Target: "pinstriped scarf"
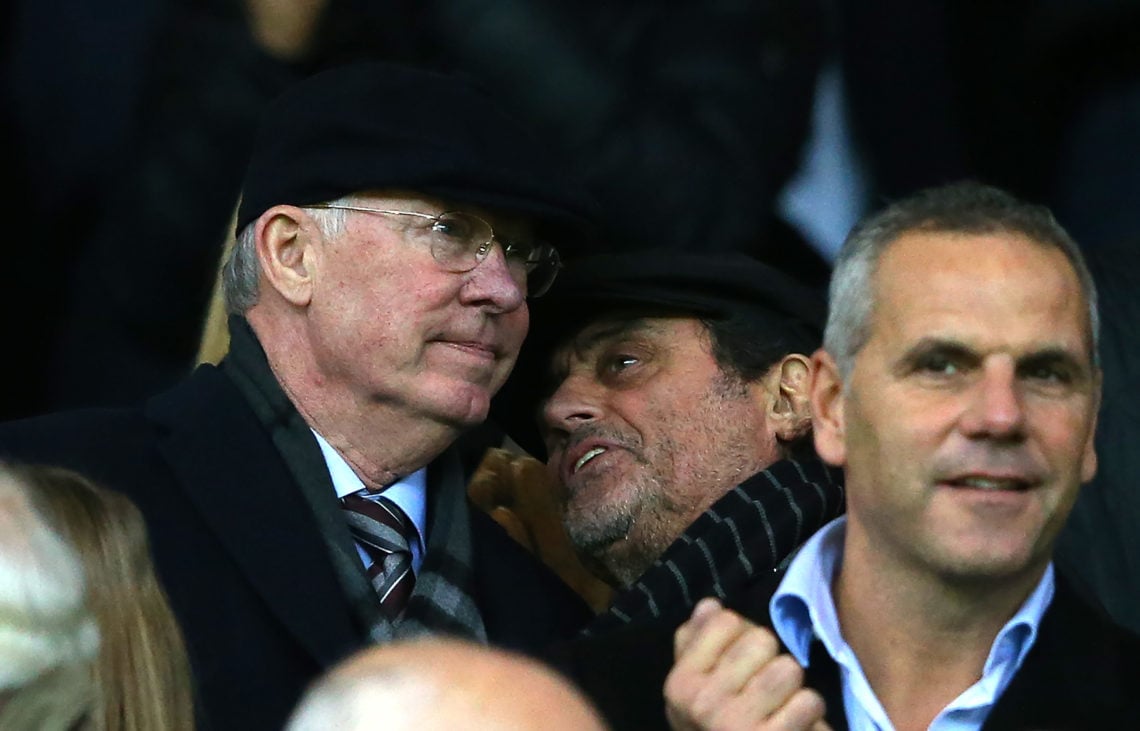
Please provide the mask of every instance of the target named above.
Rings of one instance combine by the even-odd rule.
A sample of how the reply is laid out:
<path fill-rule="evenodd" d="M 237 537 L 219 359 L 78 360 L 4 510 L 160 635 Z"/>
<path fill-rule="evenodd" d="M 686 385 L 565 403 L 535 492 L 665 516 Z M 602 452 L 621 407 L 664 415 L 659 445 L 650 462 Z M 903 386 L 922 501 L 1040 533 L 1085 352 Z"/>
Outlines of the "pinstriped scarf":
<path fill-rule="evenodd" d="M 370 632 L 372 641 L 383 641 L 394 638 L 403 639 L 442 633 L 483 642 L 488 641 L 484 624 L 472 594 L 474 579 L 472 563 L 473 553 L 463 471 L 459 458 L 451 452 L 429 465 L 429 516 L 428 537 L 424 559 L 417 576 L 415 587 L 403 614 L 395 623 L 389 623 L 380 616 Z"/>
<path fill-rule="evenodd" d="M 781 460 L 737 486 L 701 515 L 633 585 L 619 593 L 609 607 L 583 630 L 584 635 L 600 635 L 629 623 L 661 619 L 679 623 L 685 620 L 698 600 L 711 595 L 726 601 L 758 578 L 773 572 L 789 561 L 797 548 L 820 527 L 844 512 L 845 500 L 841 471 L 814 459 L 799 461 Z"/>

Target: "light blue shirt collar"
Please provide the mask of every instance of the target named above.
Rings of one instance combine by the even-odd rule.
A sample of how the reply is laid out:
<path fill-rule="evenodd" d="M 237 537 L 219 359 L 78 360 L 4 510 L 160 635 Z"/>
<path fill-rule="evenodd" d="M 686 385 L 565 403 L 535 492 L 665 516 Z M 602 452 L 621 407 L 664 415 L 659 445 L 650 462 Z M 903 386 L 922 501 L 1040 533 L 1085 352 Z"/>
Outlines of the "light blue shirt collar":
<path fill-rule="evenodd" d="M 396 503 L 412 522 L 416 530 L 415 540 L 411 543 L 413 570 L 417 572 L 422 564 L 426 531 L 426 480 L 427 468 L 422 468 L 384 489 L 382 495 Z M 340 454 L 318 432 L 312 431 L 320 447 L 330 474 L 338 499 L 365 489 L 365 485 Z M 358 552 L 366 566 L 370 560 L 358 545 Z"/>
<path fill-rule="evenodd" d="M 839 668 L 848 723 L 852 731 L 893 731 L 893 727 L 870 687 L 855 655 L 842 637 L 831 588 L 842 559 L 846 520 L 844 515 L 828 524 L 809 539 L 795 556 L 771 601 L 769 609 L 774 629 L 801 666 L 807 667 L 811 643 L 817 636 Z M 985 663 L 983 677 L 939 713 L 929 731 L 975 731 L 980 728 L 993 705 L 1012 679 L 1035 641 L 1041 618 L 1051 602 L 1054 594 L 1054 570 L 1051 563 L 1035 589 L 1015 614 L 998 633 Z"/>

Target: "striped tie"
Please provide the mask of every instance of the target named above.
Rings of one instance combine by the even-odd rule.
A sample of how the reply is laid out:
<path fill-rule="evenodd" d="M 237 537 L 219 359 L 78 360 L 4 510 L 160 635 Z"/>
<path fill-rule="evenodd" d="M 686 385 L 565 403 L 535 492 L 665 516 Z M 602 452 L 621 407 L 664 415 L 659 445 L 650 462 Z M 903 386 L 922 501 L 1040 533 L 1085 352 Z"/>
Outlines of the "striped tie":
<path fill-rule="evenodd" d="M 370 580 L 380 599 L 383 612 L 389 619 L 396 620 L 407 603 L 415 584 L 415 575 L 412 568 L 412 557 L 408 535 L 414 535 L 415 529 L 403 511 L 390 499 L 362 490 L 342 498 L 351 534 L 372 561 L 367 570 Z"/>

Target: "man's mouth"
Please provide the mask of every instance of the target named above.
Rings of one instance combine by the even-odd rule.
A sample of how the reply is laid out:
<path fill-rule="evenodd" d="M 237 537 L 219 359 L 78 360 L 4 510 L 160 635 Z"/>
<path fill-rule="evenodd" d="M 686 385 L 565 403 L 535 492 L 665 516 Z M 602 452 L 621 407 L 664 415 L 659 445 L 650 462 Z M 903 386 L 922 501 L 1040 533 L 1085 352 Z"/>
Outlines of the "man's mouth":
<path fill-rule="evenodd" d="M 438 340 L 439 343 L 450 346 L 458 350 L 481 359 L 492 360 L 497 357 L 497 349 L 492 343 L 481 341 Z"/>
<path fill-rule="evenodd" d="M 964 476 L 945 481 L 948 485 L 952 487 L 978 489 L 988 491 L 1020 491 L 1028 489 L 1030 485 L 1029 481 L 1021 478 L 1005 477 L 973 476 Z"/>
<path fill-rule="evenodd" d="M 619 443 L 603 438 L 588 437 L 576 440 L 569 444 L 559 457 L 559 475 L 564 484 L 569 484 L 571 480 L 584 471 L 596 460 L 603 455 L 621 447 Z"/>
<path fill-rule="evenodd" d="M 571 474 L 576 474 L 579 470 L 596 457 L 606 452 L 607 448 L 598 446 L 589 450 L 575 462 L 571 471 Z"/>

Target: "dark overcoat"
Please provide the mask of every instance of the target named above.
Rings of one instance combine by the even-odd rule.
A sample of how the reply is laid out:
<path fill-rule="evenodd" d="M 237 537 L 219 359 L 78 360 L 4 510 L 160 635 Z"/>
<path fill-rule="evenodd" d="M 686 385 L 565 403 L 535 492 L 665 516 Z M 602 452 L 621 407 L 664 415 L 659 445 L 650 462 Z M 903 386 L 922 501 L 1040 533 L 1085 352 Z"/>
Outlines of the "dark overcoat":
<path fill-rule="evenodd" d="M 201 728 L 279 730 L 308 683 L 367 641 L 335 574 L 327 545 L 298 485 L 269 436 L 230 377 L 218 367 L 202 366 L 180 385 L 137 408 L 67 412 L 0 424 L 0 459 L 66 466 L 132 498 L 146 517 L 156 566 L 186 638 L 195 676 Z M 491 643 L 523 651 L 535 650 L 557 637 L 568 637 L 591 616 L 582 601 L 481 511 L 470 509 L 475 597 Z M 465 490 L 453 471 L 433 468 L 455 455 L 448 453 L 429 466 L 429 490 Z"/>

